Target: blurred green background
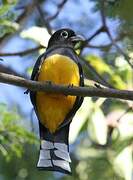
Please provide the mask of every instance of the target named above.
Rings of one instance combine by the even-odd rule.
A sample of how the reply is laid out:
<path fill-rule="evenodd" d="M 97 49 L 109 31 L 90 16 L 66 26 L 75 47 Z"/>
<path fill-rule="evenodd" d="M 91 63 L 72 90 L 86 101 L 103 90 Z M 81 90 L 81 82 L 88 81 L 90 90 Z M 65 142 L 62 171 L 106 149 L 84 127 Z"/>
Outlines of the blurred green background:
<path fill-rule="evenodd" d="M 0 72 L 18 75 L 26 78 L 30 78 L 33 66 L 38 56 L 45 51 L 45 47 L 50 37 L 49 33 L 63 27 L 71 28 L 76 32 L 83 35 L 88 40 L 102 25 L 102 21 L 101 14 L 104 14 L 109 31 L 114 39 L 113 44 L 106 31 L 101 31 L 85 45 L 81 54 L 83 67 L 85 76 L 85 86 L 94 85 L 95 82 L 118 89 L 122 89 L 133 90 L 133 69 L 129 63 L 133 64 L 133 10 L 133 0 L 106 0 L 103 8 L 101 3 L 104 1 L 92 0 L 50 0 L 29 0 L 25 1 L 19 0 L 0 0 Z M 28 96 L 24 95 L 25 89 L 3 84 L 0 84 L 0 180 L 40 180 L 44 179 L 51 180 L 55 179 L 66 180 L 133 180 L 133 103 L 130 101 L 101 98 L 92 98 L 86 97 L 81 107 L 74 117 L 70 130 L 70 149 L 72 161 L 72 166 L 73 176 L 69 176 L 57 173 L 38 171 L 36 165 L 38 159 L 39 147 L 38 124 Z M 115 44 L 119 45 L 118 49 Z"/>

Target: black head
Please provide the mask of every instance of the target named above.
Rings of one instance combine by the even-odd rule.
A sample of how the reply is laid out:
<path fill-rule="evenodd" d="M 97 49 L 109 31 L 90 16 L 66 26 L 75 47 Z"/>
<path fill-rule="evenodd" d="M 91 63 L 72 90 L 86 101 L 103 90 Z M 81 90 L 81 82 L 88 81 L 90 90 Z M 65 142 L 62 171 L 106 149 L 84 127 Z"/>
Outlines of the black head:
<path fill-rule="evenodd" d="M 68 46 L 73 47 L 79 42 L 84 40 L 83 37 L 82 37 L 78 35 L 76 35 L 74 31 L 70 29 L 61 29 L 57 31 L 51 36 L 51 37 L 48 44 L 48 48 L 52 47 L 53 46 L 60 45 L 64 45 Z"/>

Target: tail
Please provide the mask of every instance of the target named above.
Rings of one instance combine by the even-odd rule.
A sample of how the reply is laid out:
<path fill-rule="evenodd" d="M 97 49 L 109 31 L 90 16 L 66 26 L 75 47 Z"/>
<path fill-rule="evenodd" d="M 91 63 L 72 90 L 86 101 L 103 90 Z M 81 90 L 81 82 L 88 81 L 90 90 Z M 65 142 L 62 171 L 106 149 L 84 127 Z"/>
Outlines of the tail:
<path fill-rule="evenodd" d="M 40 136 L 41 140 L 40 151 L 39 160 L 37 166 L 38 169 L 43 170 L 52 171 L 56 171 L 67 174 L 71 174 L 71 170 L 70 165 L 71 161 L 69 153 L 68 137 L 69 135 L 69 125 L 66 126 L 57 131 L 56 133 L 52 134 L 44 127 L 40 124 L 39 123 L 40 129 Z"/>

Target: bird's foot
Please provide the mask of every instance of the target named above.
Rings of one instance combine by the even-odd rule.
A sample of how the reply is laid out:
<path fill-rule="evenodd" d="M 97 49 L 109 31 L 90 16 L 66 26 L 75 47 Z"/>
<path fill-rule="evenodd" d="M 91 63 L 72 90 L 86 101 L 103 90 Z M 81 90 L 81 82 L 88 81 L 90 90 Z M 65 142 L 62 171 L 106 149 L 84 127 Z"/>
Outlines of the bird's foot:
<path fill-rule="evenodd" d="M 102 86 L 101 88 L 100 84 L 95 83 L 94 85 L 96 85 L 94 86 L 100 89 L 102 89 Z"/>
<path fill-rule="evenodd" d="M 75 85 L 71 84 L 70 84 L 69 83 L 68 88 L 71 88 Z M 68 96 L 70 95 L 66 95 L 64 96 Z"/>
<path fill-rule="evenodd" d="M 52 81 L 44 81 L 49 85 L 53 84 L 52 83 Z"/>
<path fill-rule="evenodd" d="M 72 88 L 74 85 L 73 84 L 69 84 L 68 87 L 68 88 Z"/>
<path fill-rule="evenodd" d="M 29 94 L 30 90 L 28 88 L 25 92 L 24 90 L 24 94 Z"/>

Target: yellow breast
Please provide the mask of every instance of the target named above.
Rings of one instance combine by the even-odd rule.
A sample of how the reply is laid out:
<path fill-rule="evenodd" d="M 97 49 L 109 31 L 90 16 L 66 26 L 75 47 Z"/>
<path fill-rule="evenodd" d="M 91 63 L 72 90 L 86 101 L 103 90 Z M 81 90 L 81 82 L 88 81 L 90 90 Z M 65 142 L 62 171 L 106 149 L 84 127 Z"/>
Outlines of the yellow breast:
<path fill-rule="evenodd" d="M 38 114 L 41 122 L 46 128 L 48 128 L 51 133 L 54 133 L 58 127 L 64 120 L 67 114 L 69 113 L 73 106 L 75 102 L 76 98 L 75 96 L 68 96 L 62 95 L 52 94 L 41 92 L 37 92 L 36 97 L 36 101 Z M 43 63 L 41 67 L 40 72 L 38 77 L 38 81 L 50 81 L 57 84 L 70 85 L 79 86 L 80 79 L 79 70 L 79 69 L 77 65 L 73 60 L 66 56 L 56 54 L 47 58 Z"/>

